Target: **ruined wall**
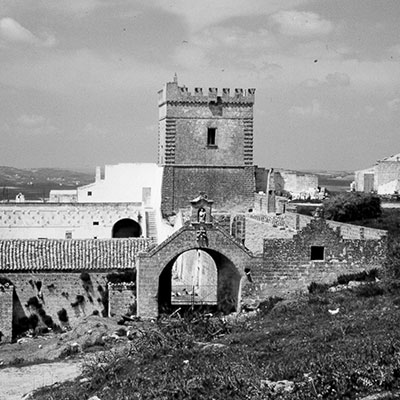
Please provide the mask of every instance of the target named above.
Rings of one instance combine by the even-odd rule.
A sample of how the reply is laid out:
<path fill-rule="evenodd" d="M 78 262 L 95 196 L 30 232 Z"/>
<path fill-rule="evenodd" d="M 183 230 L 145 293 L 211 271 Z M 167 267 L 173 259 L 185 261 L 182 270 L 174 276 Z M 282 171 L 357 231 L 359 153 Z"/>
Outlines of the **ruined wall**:
<path fill-rule="evenodd" d="M 275 238 L 289 238 L 293 237 L 295 231 L 284 228 L 266 220 L 258 219 L 248 215 L 246 219 L 245 239 L 244 243 L 247 248 L 254 254 L 252 255 L 258 256 L 262 254 L 264 249 L 264 239 Z M 270 221 L 273 221 L 271 217 Z"/>
<path fill-rule="evenodd" d="M 94 238 L 103 239 L 112 237 L 112 229 L 115 223 L 122 219 L 129 218 L 139 223 L 141 227 L 143 236 L 146 236 L 145 214 L 139 203 L 126 203 L 108 204 L 104 203 L 92 204 L 64 204 L 29 203 L 7 204 L 2 203 L 0 207 L 0 239 L 36 239 L 40 238 L 59 239 L 71 238 L 78 239 L 85 239 Z"/>
<path fill-rule="evenodd" d="M 47 315 L 59 326 L 62 322 L 59 317 L 59 312 L 64 309 L 68 317 L 68 324 L 73 325 L 77 322 L 79 317 L 96 313 L 108 317 L 109 309 L 108 282 L 113 280 L 113 275 L 125 275 L 135 270 L 136 256 L 140 251 L 145 251 L 152 242 L 146 239 L 111 239 L 109 240 L 12 240 L 0 241 L 0 277 L 10 280 L 14 287 L 15 293 L 13 309 L 14 313 L 14 325 L 17 326 L 20 319 L 24 317 L 28 317 L 33 313 L 39 315 L 44 324 Z M 42 309 L 41 315 L 39 309 L 28 305 L 29 299 L 36 298 Z"/>
<path fill-rule="evenodd" d="M 212 167 L 190 166 L 165 166 L 162 188 L 162 211 L 164 215 L 170 215 L 177 212 L 181 208 L 185 208 L 192 199 L 198 196 L 201 191 L 207 193 L 208 197 L 214 201 L 214 209 L 219 210 L 225 210 L 229 211 L 230 209 L 246 211 L 253 207 L 253 199 L 255 187 L 254 172 L 254 167 L 224 167 L 216 166 Z"/>
<path fill-rule="evenodd" d="M 136 282 L 132 282 L 128 283 L 108 283 L 109 305 L 109 316 L 120 316 L 125 314 L 132 315 L 136 315 Z"/>
<path fill-rule="evenodd" d="M 0 284 L 0 344 L 5 343 L 11 342 L 12 336 L 12 331 L 13 309 L 13 293 L 14 289 L 12 285 L 6 284 L 4 285 Z"/>
<path fill-rule="evenodd" d="M 72 326 L 77 323 L 79 317 L 90 315 L 94 312 L 107 316 L 108 312 L 107 276 L 112 270 L 105 272 L 88 272 L 89 280 L 80 272 L 37 272 L 5 273 L 0 270 L 0 276 L 9 279 L 14 287 L 15 292 L 14 301 L 14 306 L 10 308 L 11 312 L 14 308 L 14 323 L 18 325 L 18 320 L 24 317 L 28 317 L 33 313 L 38 314 L 38 310 L 28 304 L 29 299 L 36 297 L 47 315 L 50 316 L 55 324 L 62 325 L 62 322 L 59 320 L 58 313 L 63 308 L 67 311 L 68 323 Z M 40 319 L 43 324 L 43 318 Z"/>
<path fill-rule="evenodd" d="M 376 239 L 343 239 L 339 230 L 332 229 L 323 219 L 314 219 L 304 228 L 290 239 L 265 239 L 262 263 L 252 267 L 252 274 L 260 297 L 276 295 L 284 295 L 299 290 L 304 291 L 311 282 L 333 282 L 339 275 L 352 273 L 370 269 L 382 267 L 386 257 L 387 243 L 386 238 Z M 312 259 L 313 247 L 323 248 L 323 259 Z"/>
<path fill-rule="evenodd" d="M 277 210 L 276 205 L 276 196 L 273 190 L 269 195 L 262 193 L 254 193 L 254 202 L 253 211 L 257 213 L 275 213 Z"/>
<path fill-rule="evenodd" d="M 289 192 L 294 194 L 298 194 L 304 192 L 308 193 L 312 191 L 318 187 L 318 178 L 316 175 L 303 173 L 292 171 L 287 171 L 281 170 L 274 173 L 281 176 L 284 182 L 284 186 L 283 189 Z"/>
<path fill-rule="evenodd" d="M 327 225 L 335 230 L 339 230 L 341 236 L 345 239 L 379 239 L 387 235 L 387 231 L 383 230 L 359 226 L 330 220 L 326 220 Z M 299 230 L 307 226 L 314 218 L 309 216 L 290 212 L 288 212 L 278 218 L 274 219 L 279 226 L 284 226 L 288 228 Z"/>

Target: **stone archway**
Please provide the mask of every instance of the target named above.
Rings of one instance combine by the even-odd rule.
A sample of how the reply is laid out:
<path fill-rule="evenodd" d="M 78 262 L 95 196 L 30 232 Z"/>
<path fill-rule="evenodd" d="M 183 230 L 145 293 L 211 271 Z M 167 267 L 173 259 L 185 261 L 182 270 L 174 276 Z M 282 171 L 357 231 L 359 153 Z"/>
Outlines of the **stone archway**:
<path fill-rule="evenodd" d="M 186 225 L 176 232 L 162 243 L 148 252 L 139 254 L 137 260 L 137 315 L 143 318 L 156 318 L 159 314 L 163 305 L 171 305 L 171 273 L 173 265 L 180 255 L 192 250 L 200 250 L 205 252 L 215 263 L 217 270 L 217 291 L 216 295 L 218 307 L 225 312 L 240 311 L 240 303 L 242 286 L 248 282 L 245 271 L 252 263 L 252 254 L 237 240 L 224 230 L 216 225 L 208 223 L 204 224 L 194 223 L 190 225 Z"/>
<path fill-rule="evenodd" d="M 168 262 L 159 277 L 157 299 L 159 313 L 172 312 L 176 307 L 189 305 L 194 308 L 200 306 L 214 306 L 220 311 L 226 314 L 232 312 L 237 311 L 239 307 L 240 287 L 242 275 L 232 261 L 220 252 L 215 250 L 204 248 L 198 249 L 186 250 Z M 177 264 L 182 257 L 194 253 L 203 259 L 202 264 L 196 272 L 197 265 L 192 266 L 190 261 L 178 266 L 181 277 L 180 281 L 177 286 L 173 271 Z"/>
<path fill-rule="evenodd" d="M 139 223 L 129 218 L 125 218 L 120 220 L 115 223 L 112 229 L 112 238 L 121 238 L 140 237 L 142 233 L 142 231 L 141 227 Z"/>

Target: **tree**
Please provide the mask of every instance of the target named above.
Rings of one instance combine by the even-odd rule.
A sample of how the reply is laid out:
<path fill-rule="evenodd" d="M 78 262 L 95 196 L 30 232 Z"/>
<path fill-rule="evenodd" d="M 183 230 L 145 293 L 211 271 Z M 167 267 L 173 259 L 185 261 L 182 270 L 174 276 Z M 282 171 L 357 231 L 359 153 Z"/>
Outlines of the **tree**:
<path fill-rule="evenodd" d="M 349 193 L 343 193 L 325 200 L 323 205 L 326 218 L 341 222 L 346 222 L 379 217 L 381 214 L 381 205 L 380 198 L 377 196 L 372 194 L 358 193 L 353 192 Z"/>

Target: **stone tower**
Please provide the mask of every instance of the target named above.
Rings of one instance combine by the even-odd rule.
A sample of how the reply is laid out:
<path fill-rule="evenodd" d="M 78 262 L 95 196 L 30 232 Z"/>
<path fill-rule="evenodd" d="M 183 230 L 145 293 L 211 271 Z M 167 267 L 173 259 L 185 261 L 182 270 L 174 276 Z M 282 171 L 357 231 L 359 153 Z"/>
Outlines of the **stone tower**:
<path fill-rule="evenodd" d="M 158 164 L 164 167 L 162 198 L 162 211 L 167 216 L 188 205 L 190 200 L 205 191 L 215 202 L 216 209 L 236 208 L 244 211 L 252 207 L 255 188 L 255 176 L 253 162 L 253 110 L 255 89 L 235 89 L 233 93 L 225 87 L 220 94 L 217 88 L 211 88 L 205 93 L 202 88 L 195 88 L 193 94 L 184 86 L 179 86 L 176 75 L 173 82 L 168 82 L 159 93 L 159 127 Z"/>

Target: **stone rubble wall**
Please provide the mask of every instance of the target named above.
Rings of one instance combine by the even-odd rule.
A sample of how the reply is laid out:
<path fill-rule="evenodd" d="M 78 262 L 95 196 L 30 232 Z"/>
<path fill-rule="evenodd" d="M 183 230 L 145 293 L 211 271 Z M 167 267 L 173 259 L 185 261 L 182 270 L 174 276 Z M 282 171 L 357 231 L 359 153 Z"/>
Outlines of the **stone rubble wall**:
<path fill-rule="evenodd" d="M 109 316 L 120 316 L 126 314 L 132 315 L 132 313 L 136 314 L 136 282 L 130 282 L 128 283 L 120 283 L 116 284 L 110 283 L 108 284 L 109 302 Z"/>
<path fill-rule="evenodd" d="M 13 309 L 13 296 L 14 286 L 7 284 L 3 285 L 0 285 L 0 344 L 7 343 L 11 342 L 12 338 L 12 331 Z"/>
<path fill-rule="evenodd" d="M 261 263 L 259 258 L 255 258 L 252 269 L 253 285 L 253 293 L 261 298 L 266 298 L 277 295 L 284 296 L 297 291 L 306 291 L 311 282 L 326 283 L 333 283 L 338 276 L 382 267 L 386 259 L 387 247 L 387 239 L 383 236 L 378 239 L 368 239 L 364 238 L 348 239 L 344 238 L 338 230 L 331 227 L 327 220 L 314 220 L 291 238 L 264 238 L 264 249 Z M 311 246 L 324 247 L 324 256 L 322 260 L 311 260 Z"/>

